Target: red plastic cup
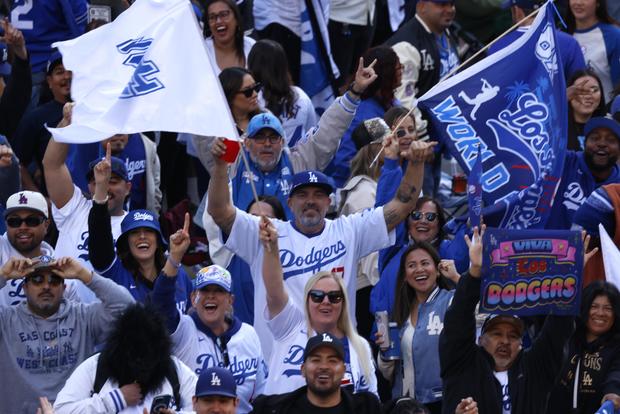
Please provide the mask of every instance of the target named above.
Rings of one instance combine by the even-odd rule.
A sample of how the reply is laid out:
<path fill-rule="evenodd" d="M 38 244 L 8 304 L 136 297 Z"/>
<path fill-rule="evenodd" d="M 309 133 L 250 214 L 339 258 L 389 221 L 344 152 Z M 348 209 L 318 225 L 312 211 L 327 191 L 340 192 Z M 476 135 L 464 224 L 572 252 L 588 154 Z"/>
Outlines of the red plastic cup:
<path fill-rule="evenodd" d="M 233 163 L 236 159 L 240 150 L 240 145 L 239 141 L 227 139 L 225 138 L 223 142 L 226 146 L 226 150 L 219 158 L 229 163 Z"/>

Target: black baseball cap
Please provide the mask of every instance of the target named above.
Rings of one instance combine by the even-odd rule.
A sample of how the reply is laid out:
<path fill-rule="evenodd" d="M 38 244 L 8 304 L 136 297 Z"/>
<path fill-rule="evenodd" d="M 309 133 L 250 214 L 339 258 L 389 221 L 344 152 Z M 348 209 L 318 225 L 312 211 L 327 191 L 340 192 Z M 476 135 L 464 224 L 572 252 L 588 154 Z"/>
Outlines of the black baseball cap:
<path fill-rule="evenodd" d="M 304 352 L 304 363 L 308 357 L 318 348 L 323 347 L 329 347 L 336 351 L 340 359 L 344 361 L 344 347 L 341 340 L 335 337 L 328 333 L 322 333 L 310 338 L 307 342 Z"/>

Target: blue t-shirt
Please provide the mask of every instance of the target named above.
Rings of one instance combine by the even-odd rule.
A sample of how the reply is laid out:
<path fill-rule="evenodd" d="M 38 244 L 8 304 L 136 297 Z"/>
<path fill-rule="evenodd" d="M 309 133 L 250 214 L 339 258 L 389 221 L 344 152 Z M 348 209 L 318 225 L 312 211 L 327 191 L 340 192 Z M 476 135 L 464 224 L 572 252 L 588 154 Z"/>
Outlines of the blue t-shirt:
<path fill-rule="evenodd" d="M 13 26 L 22 31 L 30 57 L 30 61 L 33 73 L 45 71 L 52 50 L 51 43 L 71 39 L 79 36 L 85 32 L 88 13 L 87 0 L 15 0 L 11 10 L 9 19 Z"/>
<path fill-rule="evenodd" d="M 559 56 L 563 66 L 565 79 L 567 80 L 578 70 L 582 70 L 586 68 L 585 60 L 579 44 L 573 37 L 563 32 L 556 30 L 555 33 L 558 45 Z M 519 28 L 505 35 L 489 48 L 489 55 L 495 53 L 509 45 L 522 36 L 528 29 L 528 27 L 519 27 Z"/>
<path fill-rule="evenodd" d="M 231 260 L 227 268 L 231 275 L 232 280 L 231 289 L 234 296 L 233 308 L 235 316 L 243 322 L 253 325 L 254 321 L 254 285 L 249 266 L 244 260 L 235 255 Z"/>
<path fill-rule="evenodd" d="M 117 256 L 110 267 L 99 274 L 114 281 L 118 284 L 125 287 L 129 291 L 136 301 L 144 303 L 148 300 L 151 295 L 153 289 L 147 285 L 143 279 L 136 279 L 123 265 Z M 175 302 L 177 308 L 181 313 L 185 313 L 191 306 L 190 295 L 193 289 L 193 284 L 189 277 L 182 267 L 178 269 L 178 276 L 176 280 Z"/>

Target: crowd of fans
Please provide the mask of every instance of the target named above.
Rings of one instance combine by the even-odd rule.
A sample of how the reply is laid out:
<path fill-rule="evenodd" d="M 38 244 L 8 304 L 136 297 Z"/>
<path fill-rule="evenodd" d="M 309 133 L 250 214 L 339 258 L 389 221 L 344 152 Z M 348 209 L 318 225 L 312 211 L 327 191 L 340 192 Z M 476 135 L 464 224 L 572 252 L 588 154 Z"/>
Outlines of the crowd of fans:
<path fill-rule="evenodd" d="M 115 135 L 95 144 L 67 144 L 54 141 L 47 128 L 72 124 L 71 78 L 52 42 L 71 39 L 116 19 L 133 2 L 125 0 L 12 0 L 0 2 L 0 217 L 0 413 L 295 413 L 592 414 L 604 403 L 620 408 L 620 291 L 605 279 L 598 234 L 599 222 L 620 247 L 620 9 L 614 0 L 557 0 L 556 5 L 566 24 L 558 23 L 556 38 L 567 84 L 567 156 L 546 229 L 584 229 L 584 279 L 580 315 L 533 318 L 479 313 L 484 226 L 471 228 L 466 221 L 452 220 L 457 192 L 444 189 L 450 157 L 429 126 L 429 115 L 415 107 L 416 99 L 461 68 L 460 64 L 513 25 L 518 26 L 481 55 L 495 53 L 526 33 L 542 0 L 235 0 L 190 0 L 203 31 L 207 54 L 243 143 L 233 159 L 227 138 L 160 131 Z M 335 99 L 320 112 L 299 82 L 307 55 L 302 44 L 309 24 L 325 58 Z"/>

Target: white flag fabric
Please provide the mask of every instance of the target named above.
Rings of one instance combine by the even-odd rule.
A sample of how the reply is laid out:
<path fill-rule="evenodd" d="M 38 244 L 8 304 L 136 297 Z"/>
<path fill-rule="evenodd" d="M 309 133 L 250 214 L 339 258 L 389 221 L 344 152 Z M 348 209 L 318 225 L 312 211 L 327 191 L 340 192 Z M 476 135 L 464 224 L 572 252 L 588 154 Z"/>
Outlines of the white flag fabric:
<path fill-rule="evenodd" d="M 620 252 L 615 244 L 606 231 L 603 225 L 599 223 L 599 232 L 601 244 L 601 250 L 605 271 L 606 280 L 620 289 Z"/>
<path fill-rule="evenodd" d="M 238 139 L 237 132 L 218 78 L 212 68 L 197 21 L 189 0 L 138 0 L 113 22 L 72 40 L 55 43 L 62 55 L 65 68 L 73 71 L 71 94 L 75 103 L 70 127 L 49 129 L 56 141 L 71 143 L 84 143 L 97 142 L 119 133 L 127 134 L 148 131 L 170 131 Z"/>

